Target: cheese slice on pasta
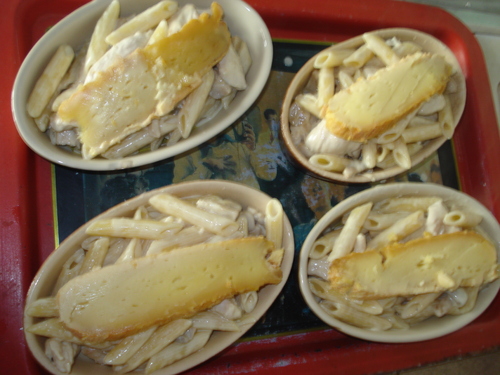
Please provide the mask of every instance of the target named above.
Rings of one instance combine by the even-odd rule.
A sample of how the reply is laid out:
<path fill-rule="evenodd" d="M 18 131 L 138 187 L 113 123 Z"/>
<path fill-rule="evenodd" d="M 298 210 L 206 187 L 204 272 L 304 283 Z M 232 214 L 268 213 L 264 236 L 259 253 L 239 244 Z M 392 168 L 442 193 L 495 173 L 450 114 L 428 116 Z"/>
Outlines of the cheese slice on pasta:
<path fill-rule="evenodd" d="M 222 21 L 223 11 L 218 3 L 212 3 L 212 14 L 204 13 L 197 19 L 190 20 L 177 32 L 142 48 L 137 49 L 102 72 L 92 81 L 80 86 L 73 95 L 63 102 L 59 108 L 58 113 L 63 122 L 75 122 L 79 125 L 83 157 L 87 159 L 94 158 L 122 140 L 127 136 L 147 126 L 153 118 L 162 116 L 173 110 L 175 106 L 199 85 L 204 74 L 221 60 L 227 52 L 230 44 L 230 34 L 226 24 Z"/>
<path fill-rule="evenodd" d="M 199 244 L 111 265 L 73 278 L 58 291 L 57 298 L 60 319 L 65 326 L 78 337 L 85 341 L 100 342 L 119 339 L 159 324 L 163 324 L 176 319 L 190 317 L 238 294 L 258 290 L 266 284 L 278 284 L 282 278 L 281 263 L 282 249 L 276 249 L 273 243 L 263 237 L 249 237 L 218 242 Z"/>

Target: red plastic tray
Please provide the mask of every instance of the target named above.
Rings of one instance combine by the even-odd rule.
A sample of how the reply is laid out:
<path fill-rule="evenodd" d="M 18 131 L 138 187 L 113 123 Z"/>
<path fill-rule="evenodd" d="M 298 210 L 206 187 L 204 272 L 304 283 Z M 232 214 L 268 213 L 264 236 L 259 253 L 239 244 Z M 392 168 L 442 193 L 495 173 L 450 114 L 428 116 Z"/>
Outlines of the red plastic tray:
<path fill-rule="evenodd" d="M 30 48 L 48 27 L 76 8 L 84 4 L 85 0 L 1 0 L 0 5 L 0 26 L 3 56 L 0 78 L 0 121 L 1 125 L 0 148 L 0 286 L 0 367 L 3 374 L 31 375 L 44 373 L 31 356 L 25 344 L 22 329 L 22 314 L 25 294 L 36 271 L 54 246 L 54 226 L 52 200 L 51 164 L 30 151 L 18 135 L 11 116 L 10 93 L 17 70 Z M 299 40 L 337 42 L 373 29 L 392 27 L 407 27 L 421 30 L 439 38 L 455 52 L 466 76 L 467 102 L 465 112 L 453 140 L 461 190 L 478 199 L 500 219 L 500 174 L 498 145 L 500 140 L 485 64 L 480 47 L 472 33 L 459 21 L 444 11 L 434 7 L 389 0 L 358 1 L 350 0 L 247 0 L 264 18 L 274 38 Z M 232 374 L 254 372 L 261 374 L 322 373 L 362 374 L 388 372 L 500 347 L 500 295 L 480 318 L 459 331 L 441 338 L 419 343 L 403 344 L 377 344 L 352 338 L 330 329 L 239 343 L 231 347 L 222 354 L 192 371 L 197 374 Z"/>

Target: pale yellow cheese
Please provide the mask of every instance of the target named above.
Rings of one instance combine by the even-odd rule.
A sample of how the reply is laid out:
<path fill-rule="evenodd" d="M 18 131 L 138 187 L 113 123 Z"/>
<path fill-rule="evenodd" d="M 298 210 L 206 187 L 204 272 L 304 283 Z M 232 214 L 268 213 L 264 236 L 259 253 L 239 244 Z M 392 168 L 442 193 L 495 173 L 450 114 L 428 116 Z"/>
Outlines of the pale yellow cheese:
<path fill-rule="evenodd" d="M 230 45 L 230 34 L 226 24 L 222 20 L 222 8 L 216 3 L 212 3 L 212 15 L 204 13 L 197 19 L 191 20 L 176 33 L 158 40 L 154 43 L 138 49 L 126 57 L 122 58 L 106 70 L 99 73 L 96 79 L 80 86 L 75 93 L 62 103 L 57 112 L 62 121 L 69 123 L 76 122 L 79 126 L 83 157 L 88 159 L 96 157 L 131 134 L 148 125 L 152 118 L 163 116 L 171 111 L 175 106 L 201 83 L 201 77 L 224 57 Z"/>
<path fill-rule="evenodd" d="M 57 295 L 60 319 L 66 327 L 78 337 L 85 341 L 100 342 L 119 339 L 157 324 L 162 324 L 180 318 L 186 318 L 215 305 L 226 299 L 245 292 L 258 290 L 266 284 L 276 284 L 281 281 L 282 273 L 279 264 L 273 261 L 274 244 L 262 237 L 250 237 L 221 242 L 196 245 L 108 266 L 79 276 L 71 280 L 61 288 Z"/>
<path fill-rule="evenodd" d="M 329 101 L 325 110 L 326 125 L 329 131 L 336 136 L 348 140 L 363 142 L 378 136 L 389 129 L 399 120 L 417 108 L 432 96 L 444 90 L 452 72 L 450 66 L 442 56 L 419 52 L 405 58 L 386 68 L 381 69 L 367 79 L 360 79 L 349 87 L 335 94 Z"/>
<path fill-rule="evenodd" d="M 366 300 L 387 298 L 397 296 L 407 296 L 435 292 L 442 292 L 462 287 L 468 287 L 479 286 L 492 281 L 498 277 L 497 253 L 495 247 L 482 236 L 474 232 L 465 231 L 435 236 L 429 236 L 413 240 L 403 244 L 397 243 L 386 247 L 379 251 L 373 250 L 362 253 L 353 253 L 333 261 L 330 267 L 328 276 L 331 287 L 353 299 L 359 299 Z"/>

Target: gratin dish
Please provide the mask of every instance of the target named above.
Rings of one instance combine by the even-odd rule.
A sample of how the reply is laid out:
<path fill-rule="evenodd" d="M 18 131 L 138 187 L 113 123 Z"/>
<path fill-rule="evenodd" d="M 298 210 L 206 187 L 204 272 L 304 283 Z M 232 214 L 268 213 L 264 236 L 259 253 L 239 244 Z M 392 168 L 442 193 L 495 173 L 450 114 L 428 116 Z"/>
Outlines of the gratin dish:
<path fill-rule="evenodd" d="M 461 192 L 444 186 L 428 183 L 393 183 L 385 185 L 380 185 L 356 194 L 341 202 L 322 217 L 310 232 L 301 249 L 299 260 L 299 283 L 302 294 L 308 305 L 319 318 L 329 325 L 348 335 L 375 342 L 400 343 L 416 342 L 433 339 L 452 333 L 470 323 L 486 310 L 497 294 L 500 287 L 500 278 L 487 285 L 480 291 L 473 309 L 462 315 L 446 315 L 440 318 L 432 317 L 411 326 L 407 329 L 373 330 L 355 327 L 328 314 L 318 303 L 318 299 L 312 292 L 308 283 L 308 267 L 309 257 L 313 244 L 324 232 L 328 228 L 339 223 L 345 213 L 368 202 L 376 203 L 385 199 L 405 196 L 426 197 L 438 197 L 442 199 L 444 204 L 456 210 L 462 210 L 478 214 L 483 218 L 476 230 L 486 236 L 495 246 L 497 253 L 497 263 L 500 256 L 500 225 L 490 211 L 473 198 Z"/>
<path fill-rule="evenodd" d="M 24 60 L 18 72 L 12 91 L 12 113 L 18 132 L 26 144 L 34 151 L 51 162 L 65 166 L 84 170 L 105 171 L 118 170 L 146 165 L 181 154 L 201 144 L 224 130 L 241 116 L 254 102 L 262 90 L 269 76 L 273 55 L 271 38 L 268 29 L 258 13 L 246 3 L 239 0 L 234 1 L 224 0 L 218 2 L 224 10 L 223 19 L 227 24 L 232 35 L 240 36 L 246 42 L 253 61 L 246 75 L 248 84 L 246 89 L 239 91 L 227 109 L 223 109 L 214 117 L 207 121 L 203 120 L 194 128 L 189 136 L 170 146 L 165 146 L 155 150 L 136 153 L 122 158 L 114 159 L 97 158 L 86 160 L 69 149 L 53 145 L 47 135 L 39 131 L 33 119 L 27 114 L 26 103 L 36 81 L 58 47 L 63 44 L 68 44 L 76 50 L 89 39 L 97 21 L 111 1 L 95 0 L 74 11 L 48 30 L 34 46 Z M 137 1 L 129 0 L 120 0 L 121 17 L 136 14 L 158 2 L 158 0 Z M 193 4 L 200 9 L 210 9 L 211 0 L 198 0 L 188 1 L 180 0 L 178 5 Z"/>
<path fill-rule="evenodd" d="M 396 164 L 385 166 L 381 169 L 377 166 L 354 174 L 347 174 L 326 169 L 313 164 L 305 152 L 303 141 L 299 142 L 293 134 L 291 121 L 290 108 L 298 95 L 302 93 L 310 78 L 315 66 L 316 57 L 325 52 L 330 51 L 335 52 L 356 49 L 365 43 L 362 35 L 331 46 L 313 57 L 299 70 L 289 86 L 284 99 L 281 115 L 281 133 L 284 145 L 291 159 L 308 173 L 324 180 L 345 183 L 359 183 L 374 182 L 391 178 L 408 170 Z M 370 31 L 370 33 L 387 40 L 395 38 L 402 42 L 412 42 L 422 47 L 421 51 L 443 56 L 446 62 L 450 64 L 454 73 L 450 79 L 450 83 L 454 86 L 453 91 L 448 94 L 453 116 L 453 130 L 459 121 L 465 108 L 466 94 L 465 77 L 455 55 L 443 42 L 432 36 L 418 30 L 403 28 L 389 28 Z M 447 139 L 444 135 L 422 142 L 423 147 L 414 153 L 410 153 L 412 167 L 423 161 L 439 148 Z M 336 87 L 340 83 L 335 83 Z"/>
<path fill-rule="evenodd" d="M 164 193 L 173 195 L 179 198 L 203 195 L 214 195 L 237 202 L 244 207 L 252 207 L 264 214 L 267 203 L 271 200 L 269 196 L 259 191 L 237 183 L 215 180 L 209 181 L 196 181 L 177 184 L 147 192 L 114 207 L 103 213 L 87 223 L 72 234 L 47 258 L 36 275 L 27 294 L 26 304 L 50 294 L 56 282 L 62 266 L 81 245 L 84 238 L 89 237 L 85 233 L 86 228 L 97 220 L 108 218 L 132 216 L 135 209 L 144 204 L 153 196 Z M 156 372 L 158 374 L 172 374 L 182 372 L 203 362 L 226 348 L 233 343 L 247 331 L 266 311 L 277 297 L 283 288 L 290 273 L 294 256 L 294 244 L 293 233 L 290 223 L 285 215 L 283 219 L 283 242 L 284 254 L 281 266 L 283 276 L 280 284 L 264 286 L 258 293 L 259 299 L 254 310 L 244 316 L 246 322 L 253 322 L 243 325 L 240 331 L 234 332 L 214 332 L 208 342 L 202 349 L 179 361 Z M 25 332 L 28 346 L 35 358 L 49 371 L 54 374 L 61 374 L 44 353 L 44 338 Z M 73 366 L 71 374 L 110 374 L 115 373 L 111 367 L 99 365 L 80 355 Z M 25 314 L 24 321 L 25 328 L 30 326 L 37 320 Z"/>

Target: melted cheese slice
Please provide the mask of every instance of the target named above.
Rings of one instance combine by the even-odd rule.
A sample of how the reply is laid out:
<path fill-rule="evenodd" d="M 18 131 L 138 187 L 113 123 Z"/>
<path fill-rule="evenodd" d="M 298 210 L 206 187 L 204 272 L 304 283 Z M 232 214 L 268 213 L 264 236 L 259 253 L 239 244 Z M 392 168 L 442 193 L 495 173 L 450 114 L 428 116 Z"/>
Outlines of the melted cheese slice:
<path fill-rule="evenodd" d="M 337 93 L 329 101 L 325 112 L 326 125 L 329 131 L 336 136 L 348 140 L 363 142 L 378 136 L 389 129 L 399 120 L 417 108 L 425 101 L 435 94 L 440 93 L 444 90 L 451 74 L 451 68 L 442 56 L 423 53 L 419 52 L 409 56 L 386 68 L 381 69 L 368 79 L 360 79 L 348 88 Z"/>
<path fill-rule="evenodd" d="M 222 8 L 216 3 L 212 3 L 212 15 L 204 13 L 197 19 L 193 19 L 183 26 L 180 31 L 143 48 L 139 48 L 129 55 L 121 59 L 101 73 L 92 81 L 80 86 L 73 95 L 62 103 L 58 110 L 58 114 L 62 121 L 69 123 L 76 122 L 79 126 L 83 157 L 89 159 L 97 156 L 129 135 L 147 126 L 153 118 L 162 116 L 168 113 L 183 99 L 199 85 L 204 74 L 222 59 L 230 46 L 230 34 L 226 24 L 221 20 L 223 15 Z"/>
<path fill-rule="evenodd" d="M 498 277 L 497 253 L 495 247 L 482 236 L 474 232 L 458 232 L 435 236 L 431 236 L 413 240 L 403 244 L 398 243 L 388 246 L 380 251 L 374 250 L 361 253 L 353 253 L 333 261 L 329 271 L 329 280 L 332 287 L 350 298 L 363 300 L 387 298 L 397 296 L 407 296 L 435 292 L 442 292 L 462 287 L 468 287 L 479 286 L 492 281 Z"/>
<path fill-rule="evenodd" d="M 99 342 L 121 338 L 158 324 L 162 324 L 180 318 L 186 318 L 217 304 L 223 300 L 248 291 L 256 291 L 266 284 L 278 284 L 283 276 L 279 265 L 282 259 L 276 260 L 276 254 L 282 255 L 281 249 L 276 250 L 273 243 L 262 237 L 250 237 L 248 238 L 196 245 L 112 265 L 79 276 L 71 280 L 61 288 L 57 295 L 60 319 L 67 328 L 84 341 Z"/>

